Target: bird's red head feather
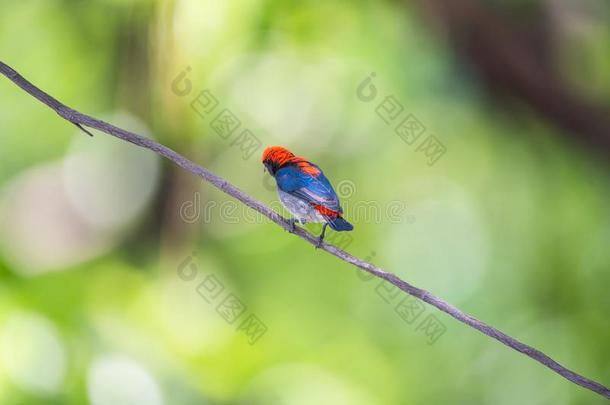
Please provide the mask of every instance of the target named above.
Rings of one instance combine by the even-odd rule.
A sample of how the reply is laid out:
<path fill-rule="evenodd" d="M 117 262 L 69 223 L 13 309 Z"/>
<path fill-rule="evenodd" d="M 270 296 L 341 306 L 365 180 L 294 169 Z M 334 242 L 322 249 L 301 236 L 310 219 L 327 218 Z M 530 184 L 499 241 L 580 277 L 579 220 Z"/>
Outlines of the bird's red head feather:
<path fill-rule="evenodd" d="M 295 155 L 287 149 L 280 146 L 272 146 L 266 148 L 263 152 L 262 159 L 263 163 L 268 162 L 280 165 L 280 166 L 284 164 L 290 160 L 290 159 L 295 157 Z"/>
<path fill-rule="evenodd" d="M 305 158 L 295 155 L 286 148 L 279 146 L 272 146 L 267 148 L 263 151 L 262 158 L 262 162 L 271 174 L 274 175 L 281 168 L 288 165 L 294 165 L 299 167 L 304 172 L 316 176 L 320 173 L 319 169 L 309 163 Z"/>

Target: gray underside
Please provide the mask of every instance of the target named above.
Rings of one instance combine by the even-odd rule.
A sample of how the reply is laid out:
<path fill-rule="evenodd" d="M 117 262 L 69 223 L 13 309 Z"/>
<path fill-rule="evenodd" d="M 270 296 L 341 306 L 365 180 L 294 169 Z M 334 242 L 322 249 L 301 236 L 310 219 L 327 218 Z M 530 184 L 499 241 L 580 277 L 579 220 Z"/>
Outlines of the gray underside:
<path fill-rule="evenodd" d="M 302 222 L 325 222 L 324 218 L 308 203 L 300 199 L 280 190 L 278 190 L 279 199 L 289 212 L 297 219 Z"/>

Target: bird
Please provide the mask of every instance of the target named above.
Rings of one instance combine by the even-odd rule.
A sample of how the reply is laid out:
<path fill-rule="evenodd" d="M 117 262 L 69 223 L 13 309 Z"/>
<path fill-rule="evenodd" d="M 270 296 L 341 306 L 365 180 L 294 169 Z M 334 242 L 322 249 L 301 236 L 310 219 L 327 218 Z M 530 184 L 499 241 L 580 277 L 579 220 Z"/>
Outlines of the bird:
<path fill-rule="evenodd" d="M 321 246 L 323 242 L 327 226 L 336 231 L 352 231 L 354 226 L 343 218 L 343 213 L 338 196 L 320 167 L 301 156 L 297 156 L 284 147 L 278 146 L 270 146 L 263 151 L 262 162 L 266 171 L 275 178 L 279 198 L 283 205 L 293 216 L 289 221 L 293 232 L 296 222 L 304 223 L 323 223 L 322 231 L 318 237 L 317 249 Z"/>

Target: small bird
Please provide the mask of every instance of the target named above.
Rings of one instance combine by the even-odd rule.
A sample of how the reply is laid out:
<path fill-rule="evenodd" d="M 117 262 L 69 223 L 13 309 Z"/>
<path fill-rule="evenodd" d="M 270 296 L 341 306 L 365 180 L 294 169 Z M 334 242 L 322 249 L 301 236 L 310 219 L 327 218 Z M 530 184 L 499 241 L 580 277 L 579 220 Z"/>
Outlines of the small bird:
<path fill-rule="evenodd" d="M 279 199 L 286 208 L 294 217 L 290 221 L 293 230 L 297 221 L 303 224 L 310 222 L 324 222 L 318 241 L 317 247 L 321 247 L 328 224 L 335 231 L 352 231 L 354 226 L 341 217 L 343 212 L 337 195 L 329 181 L 318 166 L 280 146 L 273 146 L 265 149 L 262 155 L 262 162 L 266 169 L 275 179 L 277 184 Z"/>

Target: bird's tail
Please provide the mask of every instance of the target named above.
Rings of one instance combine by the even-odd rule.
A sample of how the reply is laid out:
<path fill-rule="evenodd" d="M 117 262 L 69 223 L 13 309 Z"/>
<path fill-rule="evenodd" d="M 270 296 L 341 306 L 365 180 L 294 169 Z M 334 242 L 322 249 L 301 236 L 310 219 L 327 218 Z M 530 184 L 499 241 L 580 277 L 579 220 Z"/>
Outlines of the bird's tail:
<path fill-rule="evenodd" d="M 328 223 L 333 230 L 338 231 L 349 231 L 353 230 L 353 225 L 348 222 L 340 216 L 338 216 L 334 218 L 326 218 Z"/>

